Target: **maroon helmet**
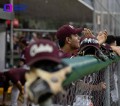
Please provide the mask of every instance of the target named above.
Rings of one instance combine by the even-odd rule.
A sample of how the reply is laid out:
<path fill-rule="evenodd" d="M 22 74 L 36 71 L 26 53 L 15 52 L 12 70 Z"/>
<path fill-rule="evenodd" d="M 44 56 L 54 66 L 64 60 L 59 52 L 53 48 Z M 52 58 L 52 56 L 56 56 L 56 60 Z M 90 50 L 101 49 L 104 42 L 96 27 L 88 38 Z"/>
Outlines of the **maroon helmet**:
<path fill-rule="evenodd" d="M 100 50 L 100 46 L 98 41 L 96 37 L 94 36 L 82 36 L 80 42 L 79 56 L 80 55 L 93 55 L 99 58 L 104 61 L 108 58 L 102 53 L 102 51 Z"/>
<path fill-rule="evenodd" d="M 90 55 L 94 54 L 96 53 L 94 52 L 100 48 L 99 43 L 96 37 L 94 36 L 82 36 L 80 40 L 80 52 L 84 52 L 84 55 L 88 54 L 92 54 Z"/>

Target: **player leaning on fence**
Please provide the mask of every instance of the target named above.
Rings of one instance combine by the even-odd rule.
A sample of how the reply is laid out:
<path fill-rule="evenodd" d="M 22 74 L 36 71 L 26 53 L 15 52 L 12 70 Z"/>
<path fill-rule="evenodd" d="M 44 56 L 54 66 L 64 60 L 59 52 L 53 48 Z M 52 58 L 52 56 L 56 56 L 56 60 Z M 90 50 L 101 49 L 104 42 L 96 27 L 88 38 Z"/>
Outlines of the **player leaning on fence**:
<path fill-rule="evenodd" d="M 78 34 L 79 33 L 83 32 L 82 31 L 82 29 L 78 28 L 75 29 L 73 26 L 69 25 L 63 25 L 63 26 L 59 28 L 56 34 L 57 36 L 58 42 L 60 47 L 60 51 L 64 54 L 63 57 L 64 58 L 70 58 L 75 55 L 76 55 L 77 51 L 80 46 L 79 41 L 80 43 L 80 38 Z M 71 93 L 75 91 L 75 86 L 71 84 L 69 86 L 65 87 L 66 93 L 67 94 L 60 94 L 56 97 L 55 98 L 54 100 L 56 104 L 61 104 L 65 106 L 69 104 L 70 105 L 72 105 L 74 101 L 75 93 Z"/>
<path fill-rule="evenodd" d="M 64 25 L 58 29 L 57 33 L 56 33 L 60 48 L 60 51 L 64 53 L 63 59 L 64 58 L 69 58 L 73 57 L 77 55 L 77 52 L 80 47 L 80 36 L 77 34 L 82 32 L 82 29 L 76 28 L 72 27 L 74 26 L 68 25 Z M 68 85 L 70 86 L 65 87 L 66 90 L 66 94 L 62 95 L 63 97 L 60 98 L 61 95 L 58 96 L 56 100 L 55 98 L 55 103 L 65 105 L 73 105 L 73 103 L 75 100 L 75 93 L 76 85 L 75 85 L 76 83 L 72 84 Z M 101 45 L 103 41 L 104 42 L 105 41 L 107 36 L 105 35 L 107 35 L 106 31 L 101 34 L 103 35 L 98 35 L 99 42 Z M 93 85 L 94 86 L 89 86 L 89 85 L 83 82 L 80 84 L 84 84 L 84 87 L 92 90 L 97 90 L 95 89 L 99 87 L 97 87 Z M 92 35 L 91 31 L 88 29 L 84 28 L 83 32 L 85 37 L 86 36 Z M 103 83 L 99 85 L 101 86 L 101 89 L 103 86 L 103 89 L 106 88 L 105 84 Z"/>

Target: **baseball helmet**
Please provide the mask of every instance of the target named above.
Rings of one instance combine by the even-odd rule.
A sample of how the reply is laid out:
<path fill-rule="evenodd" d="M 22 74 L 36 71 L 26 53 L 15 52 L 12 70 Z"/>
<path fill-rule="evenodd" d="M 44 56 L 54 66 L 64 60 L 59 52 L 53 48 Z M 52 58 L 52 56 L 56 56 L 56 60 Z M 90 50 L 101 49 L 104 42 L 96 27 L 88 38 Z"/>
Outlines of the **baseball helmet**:
<path fill-rule="evenodd" d="M 104 61 L 108 58 L 102 53 L 102 51 L 100 50 L 100 46 L 98 41 L 96 37 L 94 36 L 82 36 L 80 40 L 80 44 L 79 55 L 93 55 L 99 58 Z"/>

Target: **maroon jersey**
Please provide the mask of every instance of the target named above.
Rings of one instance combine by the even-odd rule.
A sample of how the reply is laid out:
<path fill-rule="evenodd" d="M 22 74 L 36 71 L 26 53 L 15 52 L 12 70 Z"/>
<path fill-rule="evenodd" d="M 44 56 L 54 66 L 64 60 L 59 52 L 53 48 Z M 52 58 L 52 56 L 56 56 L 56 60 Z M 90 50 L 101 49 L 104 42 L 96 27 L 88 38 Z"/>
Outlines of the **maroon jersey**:
<path fill-rule="evenodd" d="M 62 59 L 63 58 L 71 58 L 72 56 L 72 54 L 63 52 L 62 50 L 59 51 L 63 53 Z"/>
<path fill-rule="evenodd" d="M 20 68 L 13 68 L 15 69 L 10 69 L 10 70 L 4 73 L 8 80 L 11 80 L 12 83 L 15 84 L 19 81 L 22 83 L 23 86 L 25 82 L 25 73 L 28 71 L 26 69 Z"/>

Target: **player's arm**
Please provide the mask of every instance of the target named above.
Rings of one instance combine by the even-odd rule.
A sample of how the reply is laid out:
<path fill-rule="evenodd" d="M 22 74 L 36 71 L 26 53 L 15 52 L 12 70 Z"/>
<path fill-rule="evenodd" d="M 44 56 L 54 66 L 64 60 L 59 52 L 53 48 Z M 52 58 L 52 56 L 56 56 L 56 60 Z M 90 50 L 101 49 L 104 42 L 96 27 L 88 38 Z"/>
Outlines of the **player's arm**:
<path fill-rule="evenodd" d="M 21 94 L 24 94 L 24 92 L 22 88 L 22 83 L 19 81 L 18 80 L 16 84 L 15 84 L 19 90 Z"/>
<path fill-rule="evenodd" d="M 105 90 L 106 88 L 106 83 L 102 82 L 98 83 L 100 84 L 94 85 L 90 84 L 90 90 L 97 91 Z"/>
<path fill-rule="evenodd" d="M 18 77 L 17 77 L 10 73 L 10 75 L 9 73 L 11 81 L 19 90 L 21 95 L 22 94 L 23 94 L 22 84 Z"/>
<path fill-rule="evenodd" d="M 79 82 L 81 86 L 80 85 L 81 89 L 87 90 L 98 91 L 106 89 L 106 84 L 103 82 L 100 83 L 96 85 L 91 84 L 83 82 L 84 81 L 81 81 Z"/>
<path fill-rule="evenodd" d="M 120 46 L 111 46 L 112 50 L 120 56 Z"/>

